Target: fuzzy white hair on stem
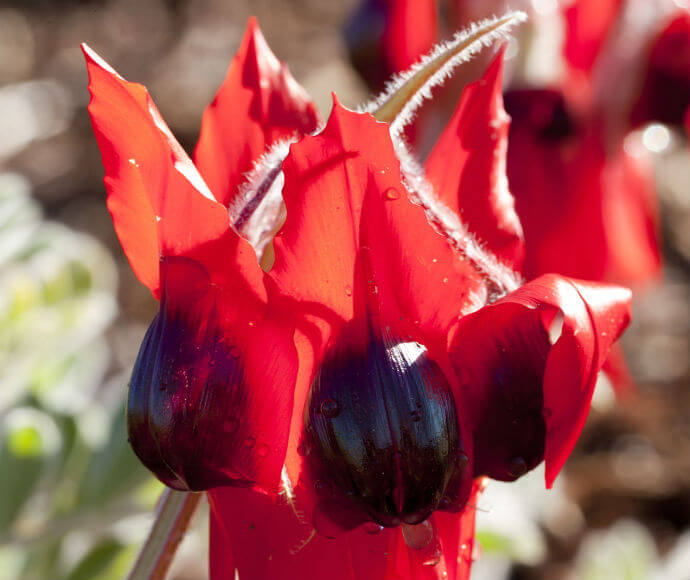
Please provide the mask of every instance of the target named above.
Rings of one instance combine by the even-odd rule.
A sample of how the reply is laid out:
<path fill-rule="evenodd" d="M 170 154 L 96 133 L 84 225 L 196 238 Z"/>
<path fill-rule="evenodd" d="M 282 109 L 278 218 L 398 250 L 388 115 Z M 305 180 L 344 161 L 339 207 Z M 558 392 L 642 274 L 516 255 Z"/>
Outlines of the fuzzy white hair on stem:
<path fill-rule="evenodd" d="M 410 199 L 425 210 L 429 223 L 446 238 L 454 249 L 468 260 L 489 285 L 488 301 L 493 302 L 501 296 L 518 288 L 522 282 L 520 276 L 509 267 L 500 261 L 477 240 L 462 222 L 457 214 L 439 200 L 432 185 L 426 178 L 424 170 L 411 153 L 404 139 L 393 134 L 391 128 L 391 134 L 395 150 L 401 165 L 401 174 Z"/>
<path fill-rule="evenodd" d="M 409 69 L 394 76 L 382 93 L 360 108 L 360 111 L 370 113 L 379 120 L 390 123 L 392 135 L 398 135 L 413 120 L 424 101 L 431 99 L 434 88 L 441 85 L 450 77 L 457 66 L 468 61 L 484 48 L 492 45 L 495 41 L 508 38 L 511 29 L 526 20 L 527 16 L 523 11 L 511 11 L 500 17 L 491 18 L 472 24 L 469 28 L 457 32 L 452 39 L 438 44 Z"/>

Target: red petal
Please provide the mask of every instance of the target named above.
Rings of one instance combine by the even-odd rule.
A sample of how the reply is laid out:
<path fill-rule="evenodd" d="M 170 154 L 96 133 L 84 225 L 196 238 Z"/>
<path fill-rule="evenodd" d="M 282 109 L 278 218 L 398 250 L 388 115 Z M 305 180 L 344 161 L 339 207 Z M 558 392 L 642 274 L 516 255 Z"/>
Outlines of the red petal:
<path fill-rule="evenodd" d="M 544 454 L 547 484 L 551 485 L 576 442 L 587 415 L 598 372 L 611 345 L 629 322 L 630 292 L 623 288 L 586 283 L 553 275 L 544 275 L 497 301 L 462 319 L 452 340 L 451 354 L 454 365 L 467 394 L 467 405 L 476 412 L 475 458 L 478 465 L 492 465 L 510 460 L 510 454 L 527 457 L 534 449 L 516 449 L 515 445 L 526 441 L 538 447 L 535 442 L 511 431 L 510 425 L 525 420 L 540 421 L 532 416 L 532 404 L 543 397 L 542 414 L 546 429 Z M 497 416 L 504 424 L 504 440 L 494 432 L 482 433 L 481 428 Z M 535 428 L 531 422 L 520 427 Z"/>
<path fill-rule="evenodd" d="M 371 116 L 348 111 L 336 102 L 327 126 L 319 135 L 305 138 L 293 146 L 283 166 L 285 176 L 284 195 L 288 217 L 275 242 L 276 260 L 271 275 L 286 294 L 302 303 L 318 305 L 324 312 L 311 311 L 329 327 L 353 319 L 367 306 L 372 307 L 387 321 L 404 317 L 404 323 L 425 338 L 424 344 L 443 342 L 450 325 L 462 310 L 480 300 L 484 290 L 481 282 L 470 266 L 459 259 L 442 236 L 431 228 L 421 207 L 411 202 L 401 180 L 399 163 L 393 149 L 387 125 L 375 121 Z M 327 341 L 330 330 L 323 334 L 322 346 Z"/>
<path fill-rule="evenodd" d="M 316 109 L 308 95 L 290 74 L 286 66 L 277 59 L 268 46 L 255 19 L 251 18 L 239 49 L 230 66 L 225 79 L 213 101 L 204 113 L 199 141 L 194 154 L 196 164 L 218 200 L 226 206 L 231 204 L 246 173 L 252 169 L 254 163 L 274 142 L 294 136 L 311 133 L 316 129 L 318 121 Z"/>
<path fill-rule="evenodd" d="M 631 112 L 631 123 L 636 127 L 655 120 L 664 123 L 680 125 L 683 121 L 683 116 L 690 103 L 690 13 L 681 10 L 659 34 L 652 44 L 640 94 Z"/>
<path fill-rule="evenodd" d="M 91 100 L 89 108 L 95 135 L 103 158 L 108 205 L 119 239 L 137 277 L 157 296 L 159 292 L 159 257 L 185 255 L 204 243 L 220 238 L 230 228 L 226 209 L 217 203 L 187 156 L 172 135 L 143 86 L 127 82 L 89 48 L 83 45 L 90 81 Z M 237 250 L 238 237 L 229 236 L 222 251 L 225 256 L 234 254 Z M 205 263 L 210 273 L 216 263 Z"/>
<path fill-rule="evenodd" d="M 160 267 L 163 280 L 161 311 L 149 330 L 133 372 L 128 403 L 128 429 L 133 448 L 142 461 L 166 484 L 177 489 L 200 490 L 223 485 L 255 485 L 273 492 L 277 488 L 287 446 L 296 369 L 291 322 L 266 304 L 265 296 L 256 295 L 237 270 L 229 267 L 222 286 L 214 282 L 198 261 L 186 258 L 166 258 Z"/>
<path fill-rule="evenodd" d="M 105 166 L 109 208 L 123 246 L 137 276 L 157 295 L 162 295 L 162 310 L 149 346 L 144 345 L 135 397 L 142 404 L 133 444 L 136 450 L 166 483 L 180 487 L 206 487 L 230 482 L 257 483 L 271 489 L 278 480 L 286 449 L 295 372 L 291 324 L 268 310 L 266 290 L 253 248 L 230 228 L 227 209 L 213 198 L 198 172 L 170 132 L 143 87 L 126 81 L 85 46 L 92 98 L 89 108 Z M 243 369 L 241 380 L 234 381 L 229 357 L 237 350 Z M 167 468 L 161 470 L 161 456 Z M 253 444 L 241 447 L 247 439 Z"/>
<path fill-rule="evenodd" d="M 470 231 L 480 240 L 500 259 L 519 269 L 524 253 L 524 243 L 521 226 L 514 207 L 514 199 L 509 191 L 506 173 L 506 157 L 510 119 L 503 108 L 502 87 L 502 72 L 503 52 L 501 52 L 489 67 L 481 79 L 465 87 L 455 113 L 431 153 L 426 163 L 427 177 L 434 186 L 439 198 L 459 215 Z"/>
<path fill-rule="evenodd" d="M 620 344 L 613 344 L 604 364 L 602 369 L 610 381 L 616 395 L 619 399 L 624 397 L 636 389 L 636 383 L 627 364 L 624 352 Z"/>
<path fill-rule="evenodd" d="M 210 580 L 234 580 L 236 569 L 243 580 L 264 580 L 268 578 L 279 578 L 283 580 L 317 580 L 326 575 L 334 580 L 407 580 L 431 579 L 468 580 L 474 534 L 474 516 L 479 487 L 475 485 L 470 506 L 460 514 L 435 514 L 433 518 L 438 532 L 441 550 L 440 562 L 434 566 L 424 565 L 424 551 L 415 551 L 406 546 L 399 528 L 388 528 L 377 531 L 374 526 L 364 526 L 333 539 L 314 534 L 310 526 L 302 524 L 284 496 L 271 498 L 247 490 L 226 488 L 212 491 L 209 495 L 211 505 L 210 554 Z"/>
<path fill-rule="evenodd" d="M 350 112 L 336 103 L 324 132 L 295 143 L 283 165 L 285 180 L 283 193 L 287 209 L 287 221 L 274 241 L 276 260 L 270 275 L 293 302 L 291 308 L 301 323 L 302 336 L 298 341 L 300 364 L 290 447 L 287 462 L 291 477 L 298 486 L 301 459 L 296 452 L 303 426 L 302 412 L 307 393 L 326 346 L 348 321 L 373 316 L 380 329 L 390 327 L 393 334 L 405 340 L 417 340 L 428 348 L 433 359 L 448 373 L 445 344 L 448 330 L 463 310 L 475 307 L 485 299 L 485 289 L 475 272 L 452 252 L 445 239 L 431 228 L 421 207 L 412 204 L 401 182 L 399 163 L 393 149 L 387 125 L 377 122 L 369 115 Z M 303 483 L 306 498 L 313 494 L 309 484 Z"/>
<path fill-rule="evenodd" d="M 423 54 L 429 51 L 436 41 L 438 33 L 437 12 L 436 2 L 432 0 L 387 0 L 387 23 L 382 41 L 383 45 L 383 51 L 391 68 L 391 72 L 406 70 Z"/>

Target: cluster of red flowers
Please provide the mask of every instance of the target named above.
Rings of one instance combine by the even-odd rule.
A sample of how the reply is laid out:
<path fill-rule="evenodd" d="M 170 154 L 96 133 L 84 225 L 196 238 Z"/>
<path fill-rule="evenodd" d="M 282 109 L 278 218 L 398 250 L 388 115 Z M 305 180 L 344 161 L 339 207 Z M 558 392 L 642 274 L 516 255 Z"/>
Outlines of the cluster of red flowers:
<path fill-rule="evenodd" d="M 659 226 L 655 186 L 651 164 L 643 150 L 624 146 L 631 132 L 654 122 L 681 128 L 684 120 L 690 126 L 690 12 L 669 0 L 573 0 L 569 2 L 540 3 L 553 13 L 546 19 L 535 12 L 535 21 L 524 36 L 539 34 L 540 26 L 562 26 L 562 72 L 547 84 L 532 82 L 517 70 L 503 97 L 510 120 L 506 174 L 526 241 L 524 259 L 515 265 L 527 280 L 551 271 L 584 279 L 640 286 L 660 276 Z M 505 9 L 506 0 L 429 2 L 424 0 L 364 0 L 347 30 L 353 60 L 369 83 L 376 87 L 383 77 L 411 64 L 436 41 L 439 28 L 463 26 L 471 20 Z M 618 390 L 631 386 L 622 353 L 615 347 L 605 367 Z M 442 5 L 445 19 L 439 19 L 438 4 Z M 522 54 L 517 60 L 524 64 L 529 57 Z M 466 104 L 459 103 L 455 116 Z"/>
<path fill-rule="evenodd" d="M 217 96 L 204 115 L 193 163 L 175 140 L 143 87 L 126 81 L 85 46 L 92 98 L 89 108 L 104 164 L 108 204 L 120 241 L 136 275 L 160 301 L 160 310 L 146 334 L 132 376 L 128 409 L 130 440 L 141 461 L 169 486 L 186 490 L 208 490 L 211 507 L 211 578 L 248 580 L 321 578 L 350 579 L 467 578 L 472 558 L 475 503 L 487 477 L 511 481 L 545 460 L 547 485 L 553 482 L 574 445 L 585 420 L 598 373 L 610 347 L 628 323 L 630 294 L 626 289 L 546 274 L 520 286 L 511 273 L 525 254 L 523 234 L 505 176 L 508 124 L 501 97 L 501 55 L 462 96 L 458 110 L 428 159 L 424 174 L 413 178 L 388 125 L 335 103 L 327 123 L 321 128 L 313 103 L 270 51 L 253 20 Z M 269 189 L 277 190 L 285 204 L 251 227 L 277 233 L 260 252 L 237 233 Z M 286 138 L 293 142 L 271 179 L 245 182 L 245 176 L 272 145 Z M 440 202 L 415 189 L 422 181 L 430 184 Z"/>

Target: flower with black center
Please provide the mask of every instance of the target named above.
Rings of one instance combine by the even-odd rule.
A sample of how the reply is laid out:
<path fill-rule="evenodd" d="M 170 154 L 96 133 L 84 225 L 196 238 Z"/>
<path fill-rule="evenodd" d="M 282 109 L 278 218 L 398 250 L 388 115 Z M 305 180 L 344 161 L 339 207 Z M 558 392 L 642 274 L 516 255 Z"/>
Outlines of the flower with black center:
<path fill-rule="evenodd" d="M 208 490 L 211 507 L 211 578 L 245 580 L 331 578 L 467 578 L 472 558 L 475 503 L 487 476 L 512 481 L 545 459 L 549 486 L 573 447 L 586 416 L 597 373 L 609 347 L 629 321 L 629 291 L 546 274 L 523 286 L 511 268 L 522 254 L 522 234 L 505 181 L 505 114 L 495 88 L 501 65 L 497 59 L 482 81 L 463 97 L 464 105 L 424 171 L 413 162 L 400 135 L 416 97 L 447 72 L 443 58 L 464 43 L 460 61 L 517 18 L 511 16 L 478 25 L 427 59 L 364 112 L 349 111 L 336 100 L 326 125 L 319 128 L 313 105 L 268 49 L 253 20 L 216 100 L 205 114 L 194 165 L 177 143 L 142 86 L 127 82 L 86 47 L 92 99 L 89 109 L 105 166 L 108 203 L 121 243 L 137 276 L 161 302 L 142 345 L 129 388 L 128 425 L 134 451 L 163 482 L 178 489 Z M 461 195 L 459 206 L 439 202 L 449 190 Z"/>

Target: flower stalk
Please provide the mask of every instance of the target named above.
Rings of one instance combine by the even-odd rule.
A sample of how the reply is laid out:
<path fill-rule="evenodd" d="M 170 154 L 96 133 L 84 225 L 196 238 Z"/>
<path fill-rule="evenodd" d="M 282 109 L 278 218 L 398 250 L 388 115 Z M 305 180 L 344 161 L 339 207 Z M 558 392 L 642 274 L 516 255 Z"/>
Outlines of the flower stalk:
<path fill-rule="evenodd" d="M 167 572 L 178 547 L 185 534 L 190 521 L 195 512 L 201 497 L 200 493 L 176 491 L 166 487 L 159 499 L 156 509 L 154 522 L 147 538 L 128 577 L 128 580 L 163 580 L 166 576 Z"/>

